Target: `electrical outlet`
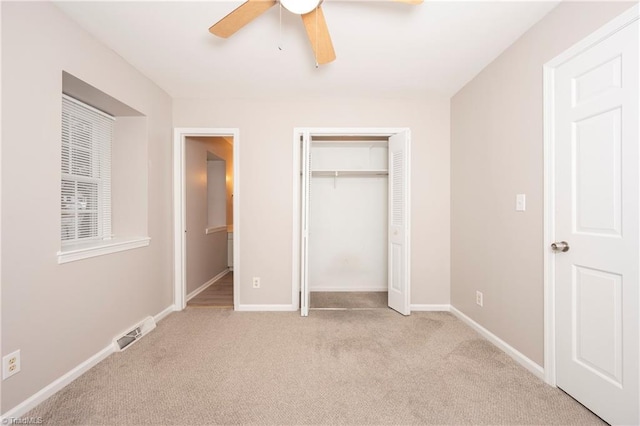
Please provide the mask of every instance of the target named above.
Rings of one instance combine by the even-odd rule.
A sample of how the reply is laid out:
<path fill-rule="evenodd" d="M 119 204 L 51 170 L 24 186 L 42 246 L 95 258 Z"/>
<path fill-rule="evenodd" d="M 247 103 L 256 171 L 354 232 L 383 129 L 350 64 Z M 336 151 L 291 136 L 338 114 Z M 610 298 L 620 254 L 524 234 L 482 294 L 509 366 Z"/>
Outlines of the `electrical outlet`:
<path fill-rule="evenodd" d="M 480 306 L 481 308 L 483 305 L 483 293 L 479 291 L 476 291 L 476 304 Z"/>
<path fill-rule="evenodd" d="M 253 282 L 253 288 L 260 288 L 261 283 L 260 282 L 260 277 L 253 277 L 252 284 Z"/>
<path fill-rule="evenodd" d="M 20 349 L 7 355 L 2 358 L 2 365 L 3 375 L 2 373 L 3 380 L 19 372 L 21 368 L 20 357 Z"/>

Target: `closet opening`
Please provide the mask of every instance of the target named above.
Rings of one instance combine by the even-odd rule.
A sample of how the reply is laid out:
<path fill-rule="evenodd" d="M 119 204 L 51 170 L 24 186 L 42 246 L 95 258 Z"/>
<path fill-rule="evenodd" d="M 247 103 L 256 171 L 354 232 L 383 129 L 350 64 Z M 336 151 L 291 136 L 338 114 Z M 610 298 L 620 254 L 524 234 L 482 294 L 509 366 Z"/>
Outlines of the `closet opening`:
<path fill-rule="evenodd" d="M 294 134 L 294 149 L 296 161 L 294 184 L 295 215 L 294 244 L 294 284 L 294 292 L 303 316 L 307 316 L 311 310 L 373 309 L 389 307 L 405 315 L 409 315 L 409 149 L 410 129 L 295 129 Z"/>

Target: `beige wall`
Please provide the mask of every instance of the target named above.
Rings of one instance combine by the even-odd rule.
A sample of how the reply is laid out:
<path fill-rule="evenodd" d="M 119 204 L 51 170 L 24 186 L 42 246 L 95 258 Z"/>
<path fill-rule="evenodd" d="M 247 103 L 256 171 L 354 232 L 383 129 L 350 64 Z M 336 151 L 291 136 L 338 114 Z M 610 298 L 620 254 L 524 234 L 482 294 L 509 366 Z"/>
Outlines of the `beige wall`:
<path fill-rule="evenodd" d="M 454 96 L 451 101 L 451 301 L 454 306 L 541 366 L 543 362 L 543 153 L 542 65 L 629 7 L 631 3 L 606 2 L 598 3 L 565 2 L 552 11 Z M 515 197 L 519 192 L 527 195 L 527 212 L 515 212 Z M 484 308 L 475 305 L 475 290 L 484 292 Z"/>
<path fill-rule="evenodd" d="M 2 412 L 7 411 L 109 345 L 116 335 L 147 316 L 156 314 L 172 304 L 172 225 L 171 166 L 172 122 L 170 97 L 113 52 L 88 35 L 50 3 L 2 2 L 2 225 L 2 355 L 20 348 L 23 368 L 20 373 L 2 382 Z M 145 165 L 136 176 L 136 187 L 147 184 L 145 207 L 149 217 L 136 217 L 136 223 L 145 222 L 152 243 L 147 247 L 59 265 L 56 254 L 60 247 L 60 150 L 62 73 L 63 69 L 146 115 L 146 153 L 136 151 L 136 158 L 146 155 Z"/>
<path fill-rule="evenodd" d="M 147 117 L 118 117 L 115 121 L 111 163 L 113 172 L 111 177 L 112 193 L 112 229 L 115 235 L 144 236 L 148 234 L 148 193 L 147 158 L 148 154 L 147 131 Z"/>
<path fill-rule="evenodd" d="M 185 179 L 186 201 L 186 267 L 187 295 L 194 291 L 227 268 L 227 231 L 204 234 L 208 225 L 207 168 L 207 150 L 227 161 L 229 154 L 229 145 L 223 138 L 186 138 L 185 151 Z"/>
<path fill-rule="evenodd" d="M 449 204 L 449 98 L 435 94 L 422 100 L 364 99 L 247 100 L 174 100 L 174 126 L 179 127 L 239 127 L 239 143 L 234 140 L 234 147 L 240 150 L 240 181 L 238 190 L 240 195 L 240 275 L 240 304 L 291 304 L 292 285 L 293 161 L 293 127 L 410 127 L 412 131 L 412 270 L 412 304 L 449 304 L 449 223 L 450 219 Z M 261 276 L 261 289 L 253 289 L 251 283 L 252 276 Z"/>

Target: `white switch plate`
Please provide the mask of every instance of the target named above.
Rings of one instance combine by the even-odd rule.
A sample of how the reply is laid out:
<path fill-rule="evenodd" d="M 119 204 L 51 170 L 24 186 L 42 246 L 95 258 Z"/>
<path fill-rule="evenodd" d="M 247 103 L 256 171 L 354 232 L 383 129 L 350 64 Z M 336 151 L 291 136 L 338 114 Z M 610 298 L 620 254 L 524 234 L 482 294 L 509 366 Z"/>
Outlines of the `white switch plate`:
<path fill-rule="evenodd" d="M 526 209 L 526 195 L 524 194 L 517 194 L 516 197 L 516 211 L 524 212 Z"/>

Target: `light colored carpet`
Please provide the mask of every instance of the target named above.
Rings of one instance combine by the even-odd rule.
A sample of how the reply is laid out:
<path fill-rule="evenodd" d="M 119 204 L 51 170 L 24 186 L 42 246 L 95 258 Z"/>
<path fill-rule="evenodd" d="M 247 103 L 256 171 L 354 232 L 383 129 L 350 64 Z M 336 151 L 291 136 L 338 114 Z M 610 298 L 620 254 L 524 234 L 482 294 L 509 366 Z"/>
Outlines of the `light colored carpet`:
<path fill-rule="evenodd" d="M 388 292 L 310 292 L 310 309 L 363 309 L 388 308 Z"/>
<path fill-rule="evenodd" d="M 313 311 L 309 318 L 301 318 L 298 313 L 242 313 L 226 310 L 190 309 L 169 316 L 152 332 L 124 352 L 114 354 L 26 415 L 41 416 L 47 424 L 71 425 L 118 424 L 194 425 L 215 424 L 515 424 L 602 424 L 600 420 L 561 391 L 546 385 L 449 313 L 416 313 L 406 318 L 390 310 Z"/>

